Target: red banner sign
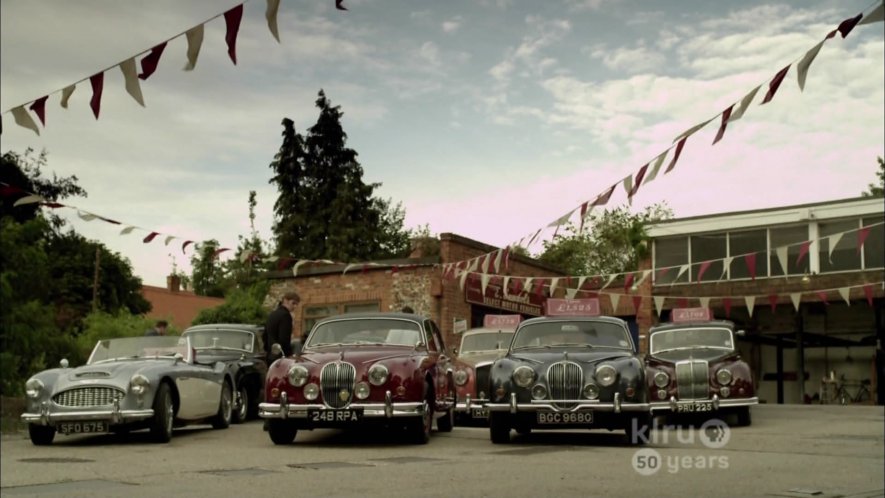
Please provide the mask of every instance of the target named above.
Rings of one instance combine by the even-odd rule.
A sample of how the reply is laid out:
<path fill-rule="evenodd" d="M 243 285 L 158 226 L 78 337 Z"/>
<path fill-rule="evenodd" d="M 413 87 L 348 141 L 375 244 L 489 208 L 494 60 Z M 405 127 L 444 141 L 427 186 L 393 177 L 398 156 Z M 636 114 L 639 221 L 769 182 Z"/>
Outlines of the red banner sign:
<path fill-rule="evenodd" d="M 512 315 L 485 315 L 483 325 L 485 328 L 506 329 L 516 329 L 522 318 L 521 315 L 510 314 Z"/>
<path fill-rule="evenodd" d="M 671 313 L 671 322 L 688 322 L 707 321 L 712 320 L 712 314 L 709 308 L 674 308 Z"/>
<path fill-rule="evenodd" d="M 599 300 L 594 298 L 590 299 L 551 299 L 546 300 L 546 316 L 598 316 L 601 314 Z"/>

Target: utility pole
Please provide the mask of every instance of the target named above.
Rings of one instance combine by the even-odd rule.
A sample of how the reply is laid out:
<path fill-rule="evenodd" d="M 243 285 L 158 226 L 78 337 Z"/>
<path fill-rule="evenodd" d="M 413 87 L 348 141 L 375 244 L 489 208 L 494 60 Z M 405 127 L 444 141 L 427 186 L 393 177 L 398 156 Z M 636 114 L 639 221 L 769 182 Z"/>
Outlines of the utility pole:
<path fill-rule="evenodd" d="M 98 307 L 98 287 L 99 283 L 100 263 L 100 247 L 96 247 L 96 254 L 93 286 L 92 309 L 93 311 L 97 311 Z"/>

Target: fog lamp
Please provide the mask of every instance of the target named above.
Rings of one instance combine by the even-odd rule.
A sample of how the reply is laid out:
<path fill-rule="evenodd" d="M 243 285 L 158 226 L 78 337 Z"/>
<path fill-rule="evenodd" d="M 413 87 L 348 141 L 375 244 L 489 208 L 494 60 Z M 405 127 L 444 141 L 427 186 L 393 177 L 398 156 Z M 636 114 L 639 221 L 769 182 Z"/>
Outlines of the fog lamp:
<path fill-rule="evenodd" d="M 304 386 L 303 392 L 305 399 L 310 401 L 314 400 L 318 397 L 319 391 L 318 385 L 314 383 L 309 383 Z"/>

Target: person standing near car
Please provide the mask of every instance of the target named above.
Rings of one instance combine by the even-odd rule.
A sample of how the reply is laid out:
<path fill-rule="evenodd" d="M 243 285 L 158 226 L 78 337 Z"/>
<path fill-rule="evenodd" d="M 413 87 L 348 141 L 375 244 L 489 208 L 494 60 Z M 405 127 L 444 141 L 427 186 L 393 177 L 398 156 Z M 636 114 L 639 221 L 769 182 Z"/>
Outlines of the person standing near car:
<path fill-rule="evenodd" d="M 265 339 L 264 343 L 266 352 L 269 360 L 271 356 L 271 348 L 274 343 L 280 344 L 285 358 L 292 354 L 291 345 L 293 333 L 293 321 L 292 314 L 297 306 L 300 302 L 300 296 L 295 292 L 291 291 L 284 294 L 276 309 L 271 312 L 267 319 L 265 327 Z"/>
<path fill-rule="evenodd" d="M 147 336 L 165 336 L 168 326 L 168 322 L 164 320 L 158 320 L 153 328 L 147 330 L 144 335 Z"/>

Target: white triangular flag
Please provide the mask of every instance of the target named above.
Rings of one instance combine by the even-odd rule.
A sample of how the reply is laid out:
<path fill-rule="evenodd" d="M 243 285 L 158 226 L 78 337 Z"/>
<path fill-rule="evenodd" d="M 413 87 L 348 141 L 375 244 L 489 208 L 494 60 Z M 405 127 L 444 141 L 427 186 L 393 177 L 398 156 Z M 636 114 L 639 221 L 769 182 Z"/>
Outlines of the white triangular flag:
<path fill-rule="evenodd" d="M 280 0 L 267 0 L 266 17 L 268 27 L 270 31 L 276 40 L 276 41 L 280 42 L 279 33 L 278 35 L 277 17 Z"/>
<path fill-rule="evenodd" d="M 240 263 L 244 263 L 248 260 L 250 259 L 253 254 L 253 251 L 249 250 L 244 250 L 240 258 Z"/>
<path fill-rule="evenodd" d="M 526 278 L 525 283 L 522 289 L 521 288 L 521 293 L 531 293 L 531 286 L 533 281 L 533 277 L 530 277 Z"/>
<path fill-rule="evenodd" d="M 165 238 L 165 243 L 164 245 L 168 246 L 171 241 L 175 239 L 175 237 L 170 235 Z"/>
<path fill-rule="evenodd" d="M 82 211 L 78 211 L 78 215 L 82 220 L 87 221 L 91 221 L 97 218 L 97 216 L 91 213 L 84 212 Z"/>
<path fill-rule="evenodd" d="M 347 265 L 346 266 L 342 273 L 342 275 L 347 273 L 350 270 L 356 267 L 362 266 L 360 265 L 362 264 L 355 263 L 351 263 Z"/>
<path fill-rule="evenodd" d="M 11 112 L 13 115 L 15 123 L 25 128 L 32 130 L 39 136 L 40 132 L 35 122 L 26 109 L 22 106 L 19 106 L 12 109 Z"/>
<path fill-rule="evenodd" d="M 652 270 L 644 270 L 640 279 L 633 285 L 637 286 L 641 285 L 651 274 Z"/>
<path fill-rule="evenodd" d="M 499 249 L 496 253 L 496 255 L 494 261 L 494 272 L 496 273 L 500 273 L 500 267 L 502 260 L 503 253 L 503 249 Z"/>
<path fill-rule="evenodd" d="M 578 289 L 576 288 L 567 288 L 566 291 L 566 297 L 569 299 L 573 299 L 578 291 Z"/>
<path fill-rule="evenodd" d="M 549 296 L 552 297 L 554 296 L 554 292 L 557 286 L 559 281 L 559 277 L 553 277 L 555 278 L 551 278 L 550 282 L 549 291 Z"/>
<path fill-rule="evenodd" d="M 711 299 L 710 297 L 699 297 L 698 299 L 700 303 L 700 307 L 705 308 L 709 308 L 709 304 Z"/>
<path fill-rule="evenodd" d="M 204 33 L 204 26 L 201 24 L 185 32 L 188 44 L 187 55 L 188 62 L 183 70 L 190 71 L 194 69 L 200 52 L 203 41 Z"/>
<path fill-rule="evenodd" d="M 792 302 L 796 311 L 799 311 L 799 307 L 801 300 L 801 295 L 800 291 L 795 293 L 791 293 L 790 296 Z"/>
<path fill-rule="evenodd" d="M 582 288 L 587 278 L 587 276 L 579 276 L 577 286 L 577 288 L 575 289 L 579 290 Z"/>
<path fill-rule="evenodd" d="M 690 128 L 675 138 L 673 141 L 675 143 L 679 141 L 683 138 L 690 136 L 711 122 L 715 118 L 711 118 Z"/>
<path fill-rule="evenodd" d="M 857 25 L 862 25 L 885 21 L 885 2 L 881 2 L 875 9 L 870 12 L 859 21 Z"/>
<path fill-rule="evenodd" d="M 788 247 L 786 246 L 776 247 L 776 255 L 779 263 L 784 275 L 788 275 L 788 268 L 787 264 L 788 264 L 787 258 L 788 252 Z"/>
<path fill-rule="evenodd" d="M 658 174 L 660 169 L 663 162 L 666 157 L 668 151 L 664 151 L 653 161 L 652 166 L 650 170 L 643 181 L 643 185 L 647 184 L 654 180 Z"/>
<path fill-rule="evenodd" d="M 741 118 L 754 99 L 761 86 L 761 85 L 755 88 L 743 97 L 738 108 L 729 116 L 729 122 L 735 121 Z"/>
<path fill-rule="evenodd" d="M 298 270 L 300 266 L 308 262 L 308 260 L 297 260 L 293 267 L 293 276 L 297 276 Z"/>
<path fill-rule="evenodd" d="M 510 294 L 508 294 L 509 286 L 510 276 L 504 276 L 503 278 L 503 282 L 502 295 L 506 297 Z"/>
<path fill-rule="evenodd" d="M 663 309 L 664 304 L 666 297 L 664 296 L 653 296 L 654 300 L 654 303 L 659 317 L 660 317 Z"/>
<path fill-rule="evenodd" d="M 603 285 L 602 289 L 606 288 L 607 287 L 617 278 L 618 274 L 613 274 L 609 275 L 608 279 L 605 285 Z"/>
<path fill-rule="evenodd" d="M 136 228 L 133 226 L 128 226 L 121 230 L 120 235 L 125 235 L 130 233 Z"/>
<path fill-rule="evenodd" d="M 835 234 L 828 237 L 829 243 L 828 254 L 829 260 L 832 264 L 832 254 L 839 241 L 840 241 L 844 233 L 840 232 Z"/>
<path fill-rule="evenodd" d="M 818 54 L 826 40 L 824 39 L 807 52 L 797 65 L 797 79 L 801 91 L 804 91 L 805 82 L 809 66 Z"/>
<path fill-rule="evenodd" d="M 470 272 L 468 271 L 461 271 L 460 279 L 459 284 L 461 291 L 463 292 L 465 288 L 466 280 L 467 277 Z"/>
<path fill-rule="evenodd" d="M 141 90 L 134 57 L 127 60 L 119 64 L 120 69 L 123 74 L 125 83 L 125 89 L 141 106 L 145 106 Z"/>
<path fill-rule="evenodd" d="M 61 102 L 61 107 L 67 109 L 69 100 L 76 87 L 75 85 L 71 85 L 63 89 L 62 93 Z"/>
<path fill-rule="evenodd" d="M 612 293 L 613 294 L 609 294 L 612 306 L 612 314 L 615 315 L 617 314 L 617 309 L 620 298 L 620 294 L 616 294 Z"/>
<path fill-rule="evenodd" d="M 732 256 L 728 256 L 723 259 L 723 269 L 721 274 L 719 278 L 719 280 L 725 280 L 727 272 L 733 259 L 733 257 Z"/>
<path fill-rule="evenodd" d="M 43 197 L 35 194 L 36 195 L 29 195 L 21 198 L 15 201 L 13 205 L 15 207 L 22 205 L 44 202 L 47 200 Z"/>
<path fill-rule="evenodd" d="M 676 277 L 673 281 L 673 283 L 677 282 L 681 277 L 681 276 L 687 272 L 689 268 L 688 264 L 680 266 L 680 267 L 679 271 Z"/>
<path fill-rule="evenodd" d="M 837 289 L 839 294 L 845 301 L 848 306 L 850 306 L 850 287 L 842 287 L 844 288 L 839 288 Z"/>
<path fill-rule="evenodd" d="M 481 276 L 481 292 L 483 296 L 485 296 L 487 287 L 490 279 L 490 275 L 486 273 L 482 273 Z"/>
<path fill-rule="evenodd" d="M 748 314 L 751 318 L 753 314 L 754 303 L 755 303 L 756 296 L 745 296 L 745 302 L 748 310 Z"/>
<path fill-rule="evenodd" d="M 574 209 L 573 209 L 569 212 L 558 219 L 552 222 L 547 226 L 549 227 L 558 227 L 566 223 L 572 215 L 577 208 L 576 208 Z"/>

